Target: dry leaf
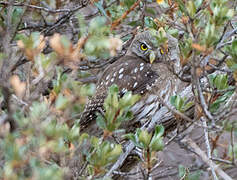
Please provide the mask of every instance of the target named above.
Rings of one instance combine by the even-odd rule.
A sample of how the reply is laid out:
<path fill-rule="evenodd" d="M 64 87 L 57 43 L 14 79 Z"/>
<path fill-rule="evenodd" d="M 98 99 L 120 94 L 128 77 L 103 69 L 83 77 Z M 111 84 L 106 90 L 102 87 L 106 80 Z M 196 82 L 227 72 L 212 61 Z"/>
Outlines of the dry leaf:
<path fill-rule="evenodd" d="M 123 43 L 121 39 L 115 37 L 111 37 L 109 40 L 110 46 L 110 54 L 111 56 L 115 56 L 117 52 L 117 51 L 121 51 L 122 49 L 122 45 Z"/>
<path fill-rule="evenodd" d="M 218 63 L 219 62 L 214 59 L 210 59 L 209 62 L 209 64 L 213 65 L 217 65 Z M 208 70 L 206 71 L 213 69 L 211 66 L 207 65 L 206 67 L 205 65 L 205 70 Z"/>
<path fill-rule="evenodd" d="M 57 95 L 54 90 L 52 90 L 49 95 L 49 97 L 48 101 L 51 103 L 53 103 L 57 97 Z"/>
<path fill-rule="evenodd" d="M 25 55 L 28 60 L 32 61 L 35 59 L 33 58 L 40 54 L 43 50 L 45 46 L 46 42 L 45 44 L 45 39 L 43 35 L 40 35 L 39 39 L 40 41 L 38 46 L 34 48 L 31 48 L 27 47 L 26 49 L 25 45 L 22 40 L 17 41 L 17 44 L 19 48 L 23 50 Z"/>
<path fill-rule="evenodd" d="M 206 51 L 206 47 L 204 46 L 198 45 L 200 44 L 193 43 L 192 46 L 193 48 L 199 51 L 204 52 Z"/>
<path fill-rule="evenodd" d="M 70 41 L 70 43 L 68 47 L 65 47 L 62 43 L 61 38 L 63 37 L 59 34 L 57 33 L 53 35 L 49 42 L 52 48 L 64 62 L 66 64 L 70 66 L 71 64 L 73 67 L 72 61 L 79 61 L 83 56 L 80 52 L 81 49 L 84 45 L 88 38 L 89 37 L 83 37 L 79 39 L 78 43 L 74 46 L 73 45 Z"/>
<path fill-rule="evenodd" d="M 25 82 L 21 82 L 18 76 L 17 75 L 13 75 L 10 79 L 10 82 L 14 90 L 17 97 L 22 98 L 24 95 L 26 87 L 26 83 Z"/>
<path fill-rule="evenodd" d="M 202 74 L 203 72 L 203 69 L 199 68 L 197 68 L 196 70 L 196 74 L 199 78 Z"/>
<path fill-rule="evenodd" d="M 9 122 L 7 122 L 5 123 L 0 125 L 0 136 L 3 137 L 10 133 L 10 126 Z"/>
<path fill-rule="evenodd" d="M 187 16 L 184 16 L 180 19 L 182 19 L 183 24 L 187 24 L 189 19 Z"/>
<path fill-rule="evenodd" d="M 61 40 L 61 35 L 57 33 L 55 34 L 54 34 L 52 38 L 51 38 L 49 42 L 51 47 L 52 47 L 52 48 L 59 56 L 63 56 L 64 54 L 65 49 L 64 48 L 62 44 L 61 45 L 61 41 L 60 38 Z"/>

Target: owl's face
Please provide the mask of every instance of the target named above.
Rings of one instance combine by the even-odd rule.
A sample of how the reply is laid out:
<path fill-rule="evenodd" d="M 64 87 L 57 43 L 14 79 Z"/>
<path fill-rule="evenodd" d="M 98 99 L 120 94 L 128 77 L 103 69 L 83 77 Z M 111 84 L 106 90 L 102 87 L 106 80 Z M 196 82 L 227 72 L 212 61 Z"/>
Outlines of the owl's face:
<path fill-rule="evenodd" d="M 164 57 L 164 52 L 158 45 L 157 39 L 149 32 L 151 31 L 144 31 L 144 32 L 137 34 L 130 47 L 129 48 L 129 52 L 130 50 L 132 54 L 137 56 L 148 62 L 152 63 L 154 61 L 156 62 Z"/>

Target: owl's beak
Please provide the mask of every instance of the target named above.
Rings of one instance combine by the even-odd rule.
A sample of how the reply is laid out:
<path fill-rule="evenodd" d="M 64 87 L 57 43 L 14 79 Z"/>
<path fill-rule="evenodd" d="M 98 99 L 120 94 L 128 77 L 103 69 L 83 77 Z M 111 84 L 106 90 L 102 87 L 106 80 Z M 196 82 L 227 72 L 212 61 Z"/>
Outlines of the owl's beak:
<path fill-rule="evenodd" d="M 150 51 L 149 58 L 151 65 L 153 63 L 156 58 L 156 56 L 154 51 Z"/>

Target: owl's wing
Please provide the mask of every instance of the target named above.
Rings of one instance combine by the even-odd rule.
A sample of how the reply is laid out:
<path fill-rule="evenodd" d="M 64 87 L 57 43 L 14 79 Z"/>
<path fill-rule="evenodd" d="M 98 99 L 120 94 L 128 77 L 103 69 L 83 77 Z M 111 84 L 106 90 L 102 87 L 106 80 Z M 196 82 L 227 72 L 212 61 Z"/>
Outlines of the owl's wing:
<path fill-rule="evenodd" d="M 107 68 L 104 73 L 100 79 L 98 83 L 97 90 L 97 94 L 101 94 L 101 89 L 104 94 L 104 92 L 103 91 L 109 87 L 113 84 L 117 84 L 122 95 L 127 91 L 132 91 L 134 95 L 135 94 L 143 94 L 147 92 L 155 82 L 158 78 L 158 74 L 154 71 L 152 70 L 151 65 L 151 64 L 145 62 L 141 59 L 135 57 L 129 56 L 125 56 L 115 63 L 114 63 Z"/>
<path fill-rule="evenodd" d="M 111 85 L 116 84 L 119 88 L 121 96 L 127 91 L 132 91 L 133 94 L 143 94 L 150 90 L 152 86 L 158 78 L 158 76 L 156 72 L 151 69 L 151 64 L 145 62 L 141 59 L 135 57 L 129 56 L 125 56 L 106 68 L 103 74 L 98 82 L 95 96 L 94 96 L 86 106 L 81 118 L 80 122 L 81 126 L 86 126 L 96 118 L 96 112 L 102 111 L 103 107 L 104 99 L 106 98 L 108 89 Z"/>

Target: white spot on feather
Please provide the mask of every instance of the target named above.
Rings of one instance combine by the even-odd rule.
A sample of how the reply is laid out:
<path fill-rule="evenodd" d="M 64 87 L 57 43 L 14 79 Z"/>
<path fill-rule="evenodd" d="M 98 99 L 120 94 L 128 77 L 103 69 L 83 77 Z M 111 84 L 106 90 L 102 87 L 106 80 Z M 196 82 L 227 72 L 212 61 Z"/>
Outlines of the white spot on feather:
<path fill-rule="evenodd" d="M 124 70 L 124 68 L 121 68 L 119 71 L 119 73 L 122 73 Z"/>
<path fill-rule="evenodd" d="M 147 90 L 151 90 L 151 87 L 148 83 L 146 87 Z"/>
<path fill-rule="evenodd" d="M 126 93 L 127 91 L 126 87 L 125 89 L 124 87 L 122 90 L 122 93 Z"/>
<path fill-rule="evenodd" d="M 134 71 L 134 73 L 137 73 L 138 69 L 139 68 L 135 68 Z"/>
<path fill-rule="evenodd" d="M 133 86 L 134 89 L 136 87 L 138 83 L 136 81 Z"/>
<path fill-rule="evenodd" d="M 123 75 L 124 74 L 120 74 L 119 77 L 119 79 L 122 79 Z"/>

